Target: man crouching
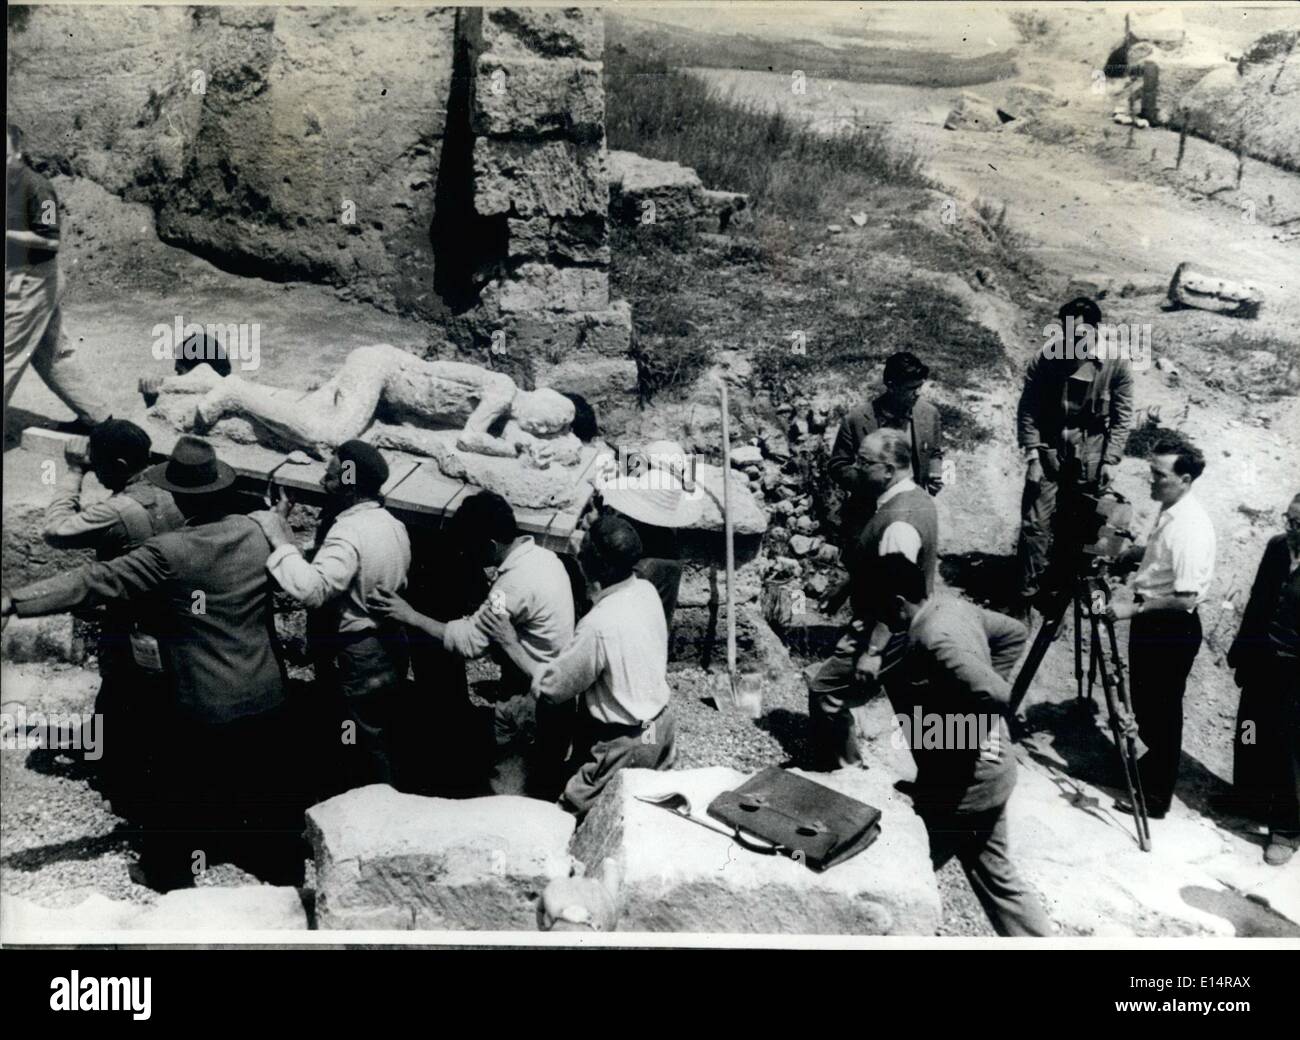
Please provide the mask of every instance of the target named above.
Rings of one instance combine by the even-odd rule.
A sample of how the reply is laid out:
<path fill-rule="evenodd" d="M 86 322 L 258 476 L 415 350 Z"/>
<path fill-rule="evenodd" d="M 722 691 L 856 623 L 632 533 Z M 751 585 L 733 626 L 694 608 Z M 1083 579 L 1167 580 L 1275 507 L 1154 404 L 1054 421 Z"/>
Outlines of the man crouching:
<path fill-rule="evenodd" d="M 489 612 L 484 624 L 509 656 L 531 679 L 532 696 L 559 703 L 581 695 L 582 705 L 568 765 L 569 776 L 558 804 L 580 817 L 591 808 L 616 771 L 624 767 L 669 769 L 675 759 L 675 727 L 669 704 L 671 692 L 666 678 L 668 629 L 656 586 L 632 573 L 643 549 L 634 527 L 617 516 L 605 516 L 591 525 L 578 555 L 589 586 L 593 608 L 579 621 L 572 642 L 550 662 L 540 663 L 524 652 L 507 616 Z"/>
<path fill-rule="evenodd" d="M 1010 860 L 1006 806 L 1015 784 L 1017 764 L 1004 716 L 1010 693 L 1008 676 L 1027 638 L 1023 624 L 951 595 L 928 595 L 923 571 L 900 553 L 880 558 L 871 569 L 870 597 L 876 614 L 893 632 L 902 633 L 902 646 L 885 651 L 889 665 L 859 666 L 859 678 L 870 685 L 880 677 L 900 721 L 925 719 L 924 732 L 901 725 L 918 769 L 913 792 L 914 807 L 926 824 L 936 871 L 955 855 L 997 933 L 1003 936 L 1047 936 L 1053 929 L 1036 896 L 1020 878 Z M 949 725 L 953 720 L 990 719 L 993 725 L 974 739 Z M 932 740 L 930 720 L 941 722 L 941 734 L 955 735 Z"/>

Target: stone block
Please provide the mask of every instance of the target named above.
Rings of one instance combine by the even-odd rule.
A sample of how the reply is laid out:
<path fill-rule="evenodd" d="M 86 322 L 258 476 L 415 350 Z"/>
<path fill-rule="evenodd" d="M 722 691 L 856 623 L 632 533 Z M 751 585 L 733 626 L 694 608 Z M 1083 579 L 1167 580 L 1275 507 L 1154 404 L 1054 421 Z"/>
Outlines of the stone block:
<path fill-rule="evenodd" d="M 510 258 L 530 258 L 565 261 L 569 263 L 609 265 L 610 257 L 606 219 L 602 216 L 589 214 L 579 217 L 553 218 L 542 215 L 529 218 L 507 218 L 508 234 L 507 253 Z"/>
<path fill-rule="evenodd" d="M 693 219 L 704 207 L 704 186 L 695 170 L 674 162 L 651 159 L 629 151 L 611 150 L 608 154 L 611 216 L 618 222 L 633 225 L 644 222 L 667 223 Z"/>
<path fill-rule="evenodd" d="M 603 149 L 599 145 L 559 139 L 541 141 L 521 140 L 501 140 L 481 137 L 476 139 L 473 149 L 474 179 L 474 202 L 477 213 L 486 216 L 505 214 L 521 218 L 543 215 L 553 217 L 605 217 L 609 195 Z"/>
<path fill-rule="evenodd" d="M 992 131 L 998 129 L 1011 118 L 1003 119 L 1002 114 L 994 103 L 987 98 L 968 92 L 963 92 L 948 115 L 943 125 L 945 129 L 960 130 Z"/>
<path fill-rule="evenodd" d="M 1182 262 L 1177 268 L 1168 289 L 1168 299 L 1176 304 L 1244 318 L 1255 318 L 1264 302 L 1262 292 L 1252 284 L 1233 281 L 1195 270 L 1189 262 Z"/>
<path fill-rule="evenodd" d="M 750 483 L 744 474 L 736 472 L 724 473 L 722 467 L 704 463 L 696 463 L 694 475 L 698 491 L 703 497 L 704 505 L 699 517 L 683 530 L 720 531 L 724 529 L 723 505 L 724 478 L 729 482 L 728 489 L 734 534 L 738 536 L 761 535 L 767 528 L 768 519 L 760 498 L 753 493 Z"/>
<path fill-rule="evenodd" d="M 530 359 L 537 365 L 544 363 L 553 365 L 572 360 L 581 352 L 585 358 L 593 355 L 622 362 L 627 360 L 631 342 L 631 309 L 627 301 L 613 301 L 608 308 L 597 311 L 516 313 L 501 315 L 494 321 L 485 313 L 481 323 L 484 340 L 490 340 L 492 329 L 506 330 L 505 350 L 510 355 Z M 629 387 L 635 390 L 635 375 Z"/>
<path fill-rule="evenodd" d="M 1140 67 L 1142 74 L 1139 115 L 1154 125 L 1178 124 L 1180 110 L 1190 92 L 1215 66 L 1206 64 L 1203 60 L 1183 61 L 1165 57 L 1143 61 Z"/>
<path fill-rule="evenodd" d="M 14 663 L 46 661 L 79 664 L 86 660 L 88 650 L 82 629 L 71 615 L 60 614 L 41 617 L 26 618 L 14 617 L 9 620 L 0 639 L 0 655 L 5 661 Z"/>
<path fill-rule="evenodd" d="M 599 143 L 603 140 L 605 103 L 601 63 L 574 59 L 546 59 L 502 55 L 494 51 L 479 55 L 476 64 L 470 125 L 475 133 L 497 137 L 515 136 L 530 137 L 559 133 L 574 139 Z"/>
<path fill-rule="evenodd" d="M 609 305 L 609 277 L 606 269 L 583 267 L 561 267 L 529 261 L 509 274 L 495 279 L 484 289 L 480 297 L 484 305 L 503 313 L 539 311 L 544 310 L 570 312 L 606 310 Z"/>
<path fill-rule="evenodd" d="M 609 856 L 620 870 L 620 931 L 755 934 L 933 935 L 938 926 L 941 907 L 923 823 L 892 789 L 892 778 L 882 771 L 846 770 L 809 778 L 882 809 L 882 835 L 867 851 L 821 874 L 788 858 L 751 853 L 723 834 L 715 833 L 637 800 L 635 796 L 679 792 L 687 795 L 696 814 L 702 816 L 713 797 L 740 784 L 746 777 L 735 770 L 720 767 L 666 772 L 633 769 L 620 772 L 574 836 L 573 854 L 593 871 Z"/>
<path fill-rule="evenodd" d="M 236 887 L 208 886 L 175 890 L 164 894 L 150 907 L 130 920 L 129 926 L 132 930 L 245 933 L 255 931 L 305 931 L 309 929 L 308 917 L 297 889 L 285 886 L 245 885 Z"/>
<path fill-rule="evenodd" d="M 590 402 L 599 402 L 605 398 L 625 396 L 637 390 L 637 369 L 634 361 L 602 357 L 594 354 L 580 354 L 557 364 L 540 364 L 533 369 L 537 387 L 551 387 L 557 390 L 578 393 Z"/>
<path fill-rule="evenodd" d="M 317 876 L 316 926 L 322 929 L 534 930 L 538 897 L 552 879 L 570 876 L 572 863 L 568 850 L 575 819 L 552 804 L 513 795 L 457 800 L 402 794 L 384 784 L 356 789 L 312 807 L 307 813 L 307 832 L 314 851 Z"/>
<path fill-rule="evenodd" d="M 603 58 L 604 42 L 604 26 L 601 10 L 590 8 L 490 7 L 484 9 L 481 24 L 478 30 L 483 48 L 508 55 L 535 56 L 550 58 L 578 58 L 597 62 Z"/>

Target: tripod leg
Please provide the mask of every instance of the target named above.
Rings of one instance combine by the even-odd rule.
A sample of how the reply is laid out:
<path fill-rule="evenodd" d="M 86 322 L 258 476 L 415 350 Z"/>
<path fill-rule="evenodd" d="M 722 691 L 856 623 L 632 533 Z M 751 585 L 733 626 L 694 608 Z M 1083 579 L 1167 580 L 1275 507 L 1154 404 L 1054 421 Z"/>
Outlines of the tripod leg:
<path fill-rule="evenodd" d="M 1130 804 L 1134 807 L 1135 827 L 1140 848 L 1144 851 L 1150 851 L 1151 847 L 1149 824 L 1138 770 L 1136 749 L 1131 738 L 1126 738 L 1121 729 L 1118 708 L 1122 700 L 1117 681 L 1112 676 L 1104 658 L 1099 656 L 1098 666 L 1109 713 L 1110 728 L 1121 763 Z M 1113 627 L 1105 618 L 1100 622 L 1107 627 L 1112 653 L 1116 649 Z M 1115 664 L 1122 669 L 1116 655 Z M 1101 650 L 1100 639 L 1097 649 Z"/>
<path fill-rule="evenodd" d="M 1091 621 L 1091 634 L 1089 668 L 1087 697 L 1091 703 L 1094 698 L 1094 691 L 1099 659 L 1102 653 L 1102 646 L 1099 633 L 1097 621 L 1094 617 Z"/>
<path fill-rule="evenodd" d="M 1082 639 L 1083 609 L 1080 597 L 1076 594 L 1073 598 L 1074 642 L 1074 662 L 1077 696 L 1080 701 L 1084 696 L 1082 657 L 1083 653 Z"/>
<path fill-rule="evenodd" d="M 1133 708 L 1129 697 L 1126 679 L 1126 666 L 1120 656 L 1113 624 L 1107 620 L 1106 624 L 1110 653 L 1114 663 L 1116 696 L 1118 701 L 1129 715 L 1133 716 Z M 1138 755 L 1136 742 L 1132 736 L 1127 738 L 1128 753 L 1134 764 L 1136 795 L 1133 805 L 1150 842 L 1149 821 L 1146 811 L 1145 795 L 1142 786 L 1140 772 L 1137 768 Z"/>
<path fill-rule="evenodd" d="M 1051 611 L 1043 615 L 1042 625 L 1033 642 L 1025 661 L 1012 686 L 1008 714 L 1014 719 L 1038 668 L 1051 644 L 1057 636 L 1070 600 L 1069 596 L 1065 595 L 1052 605 Z"/>

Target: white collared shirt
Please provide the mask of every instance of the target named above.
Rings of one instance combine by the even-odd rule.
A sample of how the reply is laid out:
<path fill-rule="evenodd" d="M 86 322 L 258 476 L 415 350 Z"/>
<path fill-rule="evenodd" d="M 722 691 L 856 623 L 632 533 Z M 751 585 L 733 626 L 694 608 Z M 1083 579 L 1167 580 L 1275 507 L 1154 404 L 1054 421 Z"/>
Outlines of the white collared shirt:
<path fill-rule="evenodd" d="M 499 567 L 487 599 L 473 614 L 447 623 L 443 641 L 445 648 L 466 658 L 477 658 L 487 651 L 491 640 L 484 627 L 485 615 L 496 604 L 508 614 L 526 653 L 535 661 L 544 663 L 553 659 L 574 637 L 575 612 L 571 584 L 563 564 L 555 553 L 536 545 L 531 536 L 520 536 Z"/>
<path fill-rule="evenodd" d="M 411 561 L 409 536 L 404 525 L 375 500 L 365 500 L 345 509 L 337 515 L 310 563 L 305 559 L 296 545 L 285 544 L 272 551 L 267 561 L 267 570 L 286 593 L 309 608 L 319 608 L 329 601 L 342 597 L 338 630 L 344 634 L 378 627 L 367 606 L 367 599 L 378 587 L 396 593 L 405 586 Z"/>
<path fill-rule="evenodd" d="M 883 556 L 895 553 L 900 553 L 913 563 L 917 563 L 922 546 L 921 536 L 914 526 L 904 521 L 894 521 L 882 533 L 878 548 L 879 555 Z M 913 479 L 908 477 L 891 486 L 878 497 L 876 504 L 877 510 L 895 497 L 907 491 L 919 489 Z"/>
<path fill-rule="evenodd" d="M 552 661 L 535 674 L 532 689 L 533 695 L 563 702 L 581 694 L 587 711 L 599 722 L 633 725 L 654 719 L 668 703 L 671 691 L 666 678 L 668 634 L 664 612 L 654 585 L 634 575 L 600 592 L 589 612 L 579 622 L 573 641 Z"/>
<path fill-rule="evenodd" d="M 1216 537 L 1210 517 L 1192 491 L 1188 490 L 1175 504 L 1161 510 L 1134 580 L 1134 593 L 1146 601 L 1178 594 L 1195 594 L 1197 607 L 1204 601 L 1214 574 L 1216 550 Z"/>

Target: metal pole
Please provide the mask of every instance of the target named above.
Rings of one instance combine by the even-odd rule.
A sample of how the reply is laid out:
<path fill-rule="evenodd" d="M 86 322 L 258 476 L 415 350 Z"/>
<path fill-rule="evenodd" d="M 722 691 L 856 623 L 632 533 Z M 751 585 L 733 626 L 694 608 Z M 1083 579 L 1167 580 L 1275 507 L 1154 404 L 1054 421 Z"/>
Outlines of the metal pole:
<path fill-rule="evenodd" d="M 732 513 L 730 505 L 730 447 L 728 390 L 724 379 L 720 382 L 721 398 L 721 431 L 723 446 L 723 503 L 726 577 L 727 639 L 727 669 L 730 682 L 733 704 L 736 703 L 736 635 L 734 581 L 734 554 Z"/>

